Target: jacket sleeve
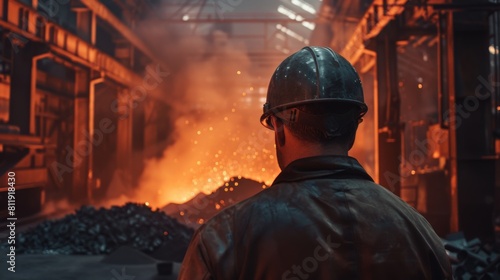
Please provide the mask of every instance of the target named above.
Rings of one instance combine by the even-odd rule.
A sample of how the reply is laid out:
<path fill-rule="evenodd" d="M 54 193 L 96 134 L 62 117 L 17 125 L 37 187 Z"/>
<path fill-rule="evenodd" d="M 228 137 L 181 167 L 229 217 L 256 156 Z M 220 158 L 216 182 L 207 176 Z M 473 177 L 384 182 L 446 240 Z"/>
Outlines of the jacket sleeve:
<path fill-rule="evenodd" d="M 178 280 L 210 280 L 214 279 L 209 269 L 208 262 L 208 258 L 206 250 L 201 237 L 200 230 L 198 230 L 194 236 L 189 246 L 183 261 L 181 267 L 178 278 Z"/>
<path fill-rule="evenodd" d="M 191 241 L 181 267 L 178 279 L 183 280 L 232 279 L 236 279 L 236 270 L 238 266 L 235 265 L 234 242 L 233 234 L 234 208 L 230 206 L 208 221 L 197 230 Z"/>

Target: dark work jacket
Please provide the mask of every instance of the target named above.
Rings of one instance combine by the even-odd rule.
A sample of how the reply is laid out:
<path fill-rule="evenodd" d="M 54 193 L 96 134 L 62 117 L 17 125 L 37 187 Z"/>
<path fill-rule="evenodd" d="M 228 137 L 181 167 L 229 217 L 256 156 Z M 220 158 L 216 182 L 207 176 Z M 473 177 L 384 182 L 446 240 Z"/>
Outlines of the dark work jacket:
<path fill-rule="evenodd" d="M 450 265 L 441 241 L 427 221 L 409 205 L 387 190 L 374 182 L 355 159 L 347 156 L 320 156 L 296 160 L 286 167 L 276 179 L 271 187 L 244 201 L 224 210 L 197 230 L 192 240 L 183 262 L 179 276 L 183 280 L 212 279 L 288 279 L 292 280 L 313 279 L 400 279 L 404 280 L 441 279 L 452 279 Z"/>

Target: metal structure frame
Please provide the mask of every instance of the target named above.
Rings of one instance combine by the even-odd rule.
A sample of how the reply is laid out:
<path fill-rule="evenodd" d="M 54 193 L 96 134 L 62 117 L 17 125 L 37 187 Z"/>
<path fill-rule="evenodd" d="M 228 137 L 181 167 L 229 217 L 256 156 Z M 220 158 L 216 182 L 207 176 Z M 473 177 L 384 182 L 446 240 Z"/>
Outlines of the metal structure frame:
<path fill-rule="evenodd" d="M 476 154 L 473 159 L 485 166 L 484 170 L 464 169 L 470 165 L 464 157 L 468 153 L 464 148 L 467 141 L 456 138 L 464 133 L 464 128 L 457 125 L 457 108 L 459 100 L 457 96 L 456 79 L 457 66 L 453 63 L 457 60 L 456 50 L 461 47 L 455 44 L 454 34 L 461 31 L 455 25 L 454 13 L 477 11 L 499 12 L 500 4 L 480 2 L 467 4 L 457 4 L 452 1 L 440 1 L 430 4 L 425 1 L 414 3 L 407 1 L 375 0 L 365 13 L 354 32 L 341 52 L 343 56 L 359 67 L 361 73 L 366 73 L 375 67 L 374 101 L 375 117 L 375 165 L 376 179 L 383 185 L 390 185 L 393 192 L 400 194 L 401 188 L 400 160 L 384 161 L 381 155 L 395 159 L 400 158 L 404 143 L 400 137 L 401 133 L 399 98 L 397 86 L 397 69 L 394 65 L 397 58 L 396 44 L 402 40 L 407 41 L 409 35 L 426 35 L 425 40 L 429 37 L 432 44 L 438 43 L 439 54 L 439 121 L 442 129 L 449 131 L 448 142 L 449 151 L 446 170 L 449 187 L 448 192 L 450 199 L 450 215 L 448 231 L 464 230 L 466 233 L 475 231 L 460 214 L 467 207 L 477 207 L 464 204 L 464 197 L 474 186 L 470 183 L 473 177 L 482 176 L 478 173 L 484 172 L 483 177 L 492 179 L 489 172 L 495 168 L 487 161 L 498 160 L 498 152 L 488 155 Z M 418 27 L 415 23 L 424 17 L 434 28 Z M 392 185 L 384 176 L 388 172 L 397 175 Z M 489 131 L 489 127 L 476 126 L 476 134 L 485 129 Z M 488 189 L 494 188 L 494 179 L 487 181 Z M 483 228 L 492 227 L 491 221 L 485 220 Z M 449 117 L 444 125 L 443 113 L 448 113 Z M 398 32 L 393 32 L 394 28 L 398 28 Z M 487 234 L 488 228 L 482 234 Z"/>
<path fill-rule="evenodd" d="M 99 24 L 112 29 L 127 42 L 131 50 L 129 55 L 140 55 L 144 64 L 153 61 L 160 62 L 142 41 L 124 22 L 120 20 L 105 6 L 98 1 L 83 0 L 79 6 L 68 3 L 66 9 L 72 9 L 77 14 L 77 31 L 73 33 L 56 23 L 40 10 L 38 1 L 33 1 L 31 6 L 15 0 L 0 0 L 0 28 L 12 45 L 14 57 L 30 63 L 13 62 L 17 69 L 13 79 L 8 73 L 4 73 L 10 89 L 10 118 L 8 123 L 13 129 L 9 132 L 0 134 L 0 152 L 8 153 L 8 158 L 0 162 L 2 170 L 14 171 L 24 178 L 18 180 L 17 185 L 21 195 L 26 194 L 25 204 L 39 205 L 33 209 L 40 210 L 45 188 L 54 172 L 47 164 L 48 153 L 64 153 L 64 147 L 57 147 L 54 143 L 46 142 L 48 135 L 37 135 L 36 119 L 41 118 L 54 119 L 53 114 L 38 111 L 35 107 L 35 99 L 43 92 L 55 97 L 73 102 L 73 112 L 71 118 L 66 120 L 66 127 L 74 128 L 71 135 L 61 135 L 72 150 L 76 150 L 78 143 L 85 141 L 86 133 L 93 139 L 95 118 L 96 84 L 104 84 L 119 101 L 119 106 L 129 106 L 129 116 L 132 109 L 131 105 L 122 102 L 131 102 L 128 90 L 143 83 L 142 73 L 137 73 L 138 65 L 117 60 L 96 45 L 96 33 Z M 54 179 L 55 189 L 66 189 L 67 198 L 74 201 L 91 201 L 94 196 L 95 181 L 93 169 L 93 146 L 89 144 L 89 156 L 84 158 L 82 164 L 67 166 L 64 175 L 64 186 Z M 39 70 L 40 62 L 49 60 L 74 72 L 74 82 L 68 83 L 69 88 L 58 85 L 65 93 L 56 93 L 46 88 L 40 88 L 51 74 Z M 116 144 L 119 150 L 116 157 L 125 157 L 132 153 L 132 126 L 131 117 L 126 121 L 118 119 L 114 133 L 120 135 Z M 130 159 L 116 161 L 125 172 L 130 174 Z M 3 193 L 6 189 L 4 184 L 0 184 L 0 199 L 4 198 Z M 6 175 L 2 172 L 0 176 Z"/>

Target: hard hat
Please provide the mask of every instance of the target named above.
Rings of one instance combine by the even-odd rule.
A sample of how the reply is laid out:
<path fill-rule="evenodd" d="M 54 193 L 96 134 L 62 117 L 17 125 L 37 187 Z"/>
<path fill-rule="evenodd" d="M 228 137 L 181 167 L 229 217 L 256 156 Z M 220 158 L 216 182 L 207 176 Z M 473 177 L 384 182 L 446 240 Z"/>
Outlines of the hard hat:
<path fill-rule="evenodd" d="M 271 78 L 267 94 L 267 99 L 264 105 L 264 112 L 260 119 L 261 123 L 269 129 L 273 129 L 269 119 L 271 115 L 276 115 L 296 106 L 321 102 L 329 102 L 347 105 L 359 110 L 358 118 L 361 118 L 367 111 L 367 107 L 364 101 L 362 85 L 359 76 L 352 65 L 343 57 L 329 48 L 312 46 L 314 47 L 306 47 L 286 58 L 277 68 Z M 286 114 L 293 121 L 300 121 L 300 116 L 295 110 Z M 305 117 L 307 114 L 300 114 Z M 305 118 L 309 119 L 308 124 L 311 118 Z"/>

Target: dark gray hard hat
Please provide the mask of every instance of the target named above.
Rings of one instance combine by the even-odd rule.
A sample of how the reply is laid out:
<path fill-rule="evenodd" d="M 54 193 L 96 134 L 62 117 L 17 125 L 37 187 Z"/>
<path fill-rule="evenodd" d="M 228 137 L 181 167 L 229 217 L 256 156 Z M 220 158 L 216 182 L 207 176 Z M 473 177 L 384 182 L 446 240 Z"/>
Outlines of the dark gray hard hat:
<path fill-rule="evenodd" d="M 361 118 L 367 111 L 367 107 L 364 101 L 362 85 L 359 76 L 352 65 L 343 57 L 329 48 L 325 47 L 316 47 L 306 47 L 286 58 L 278 67 L 275 71 L 270 82 L 267 94 L 267 100 L 264 106 L 264 112 L 260 119 L 262 124 L 266 127 L 272 129 L 269 119 L 269 117 L 278 113 L 299 105 L 321 102 L 343 103 L 347 106 L 351 106 L 359 111 L 358 117 Z M 292 116 L 295 120 L 297 116 L 292 111 Z"/>

